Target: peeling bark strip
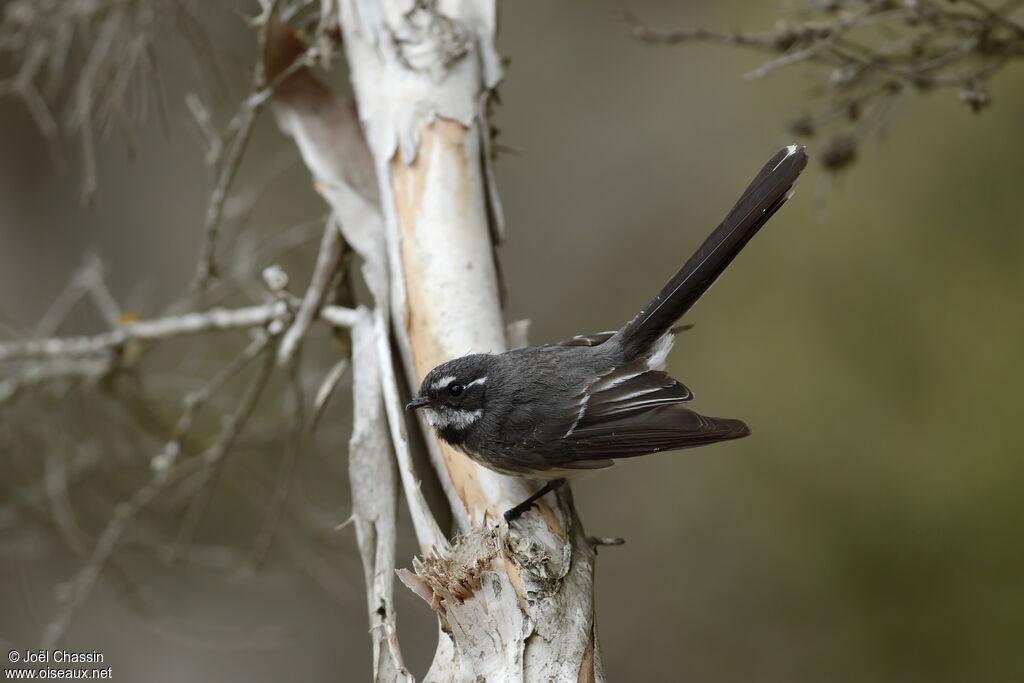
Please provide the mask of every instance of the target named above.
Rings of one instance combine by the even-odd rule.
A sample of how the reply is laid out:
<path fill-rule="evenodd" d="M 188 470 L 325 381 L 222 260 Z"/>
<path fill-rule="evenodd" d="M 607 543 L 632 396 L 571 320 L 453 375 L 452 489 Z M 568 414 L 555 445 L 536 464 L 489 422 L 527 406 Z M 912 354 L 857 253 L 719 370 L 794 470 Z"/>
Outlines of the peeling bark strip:
<path fill-rule="evenodd" d="M 397 486 L 382 391 L 373 318 L 368 310 L 360 308 L 352 330 L 353 406 L 353 428 L 349 450 L 349 467 L 353 498 L 353 518 L 367 585 L 368 607 L 373 645 L 374 676 L 377 681 L 413 681 L 412 677 L 406 669 L 398 646 L 393 605 L 393 583 L 391 573 L 395 562 Z"/>

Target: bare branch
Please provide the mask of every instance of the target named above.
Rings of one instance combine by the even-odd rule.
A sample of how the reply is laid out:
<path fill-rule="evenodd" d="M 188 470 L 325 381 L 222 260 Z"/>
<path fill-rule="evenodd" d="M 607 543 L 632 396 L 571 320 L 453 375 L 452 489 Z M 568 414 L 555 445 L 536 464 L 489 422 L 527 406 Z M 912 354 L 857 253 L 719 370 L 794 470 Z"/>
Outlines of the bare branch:
<path fill-rule="evenodd" d="M 347 358 L 341 358 L 334 364 L 329 372 L 325 376 L 314 398 L 313 411 L 310 423 L 310 427 L 311 431 L 315 429 L 323 412 L 323 411 L 345 372 L 351 364 Z"/>
<path fill-rule="evenodd" d="M 345 245 L 339 228 L 333 216 L 328 219 L 321 242 L 317 260 L 308 288 L 292 324 L 283 337 L 278 352 L 278 364 L 286 364 L 291 358 L 316 316 L 340 264 Z"/>
<path fill-rule="evenodd" d="M 226 457 L 231 451 L 236 441 L 248 422 L 265 389 L 274 366 L 272 350 L 265 344 L 262 350 L 264 361 L 257 372 L 257 376 L 247 387 L 234 412 L 222 418 L 220 433 L 212 445 L 198 457 L 205 464 L 200 473 L 200 481 L 199 490 L 195 493 L 182 521 L 177 538 L 169 551 L 169 558 L 174 559 L 190 544 L 200 521 L 205 512 L 213 489 L 216 485 Z"/>
<path fill-rule="evenodd" d="M 179 464 L 171 476 L 162 481 L 154 479 L 136 491 L 130 499 L 118 505 L 100 535 L 86 563 L 66 587 L 66 593 L 59 613 L 46 628 L 42 640 L 42 648 L 53 648 L 63 636 L 77 612 L 83 605 L 132 519 L 155 499 L 167 486 L 182 480 L 196 471 L 201 464 L 200 460 L 190 459 Z"/>
<path fill-rule="evenodd" d="M 235 357 L 197 390 L 187 393 L 183 399 L 184 409 L 175 425 L 170 438 L 161 450 L 151 461 L 150 465 L 157 477 L 166 476 L 181 452 L 183 442 L 199 412 L 213 396 L 234 376 L 266 348 L 270 340 L 268 335 L 262 332 L 257 334 L 244 351 Z"/>
<path fill-rule="evenodd" d="M 194 287 L 199 290 L 205 290 L 218 275 L 216 263 L 216 250 L 225 202 L 238 171 L 255 122 L 259 104 L 254 105 L 249 97 L 229 125 L 229 129 L 234 129 L 224 157 L 218 160 L 219 165 L 214 185 L 211 191 L 203 226 L 204 234 L 194 283 Z M 263 76 L 257 75 L 254 80 L 259 80 Z"/>
<path fill-rule="evenodd" d="M 149 341 L 218 330 L 240 329 L 264 326 L 277 319 L 281 319 L 289 315 L 289 307 L 283 300 L 268 304 L 236 309 L 213 308 L 207 311 L 159 319 L 129 323 L 116 330 L 92 336 L 39 339 L 0 343 L 0 362 L 23 358 L 70 356 L 79 356 L 99 353 L 118 348 L 130 341 Z"/>
<path fill-rule="evenodd" d="M 121 312 L 105 283 L 102 263 L 97 256 L 90 254 L 83 259 L 83 263 L 75 272 L 66 286 L 55 299 L 35 327 L 36 336 L 45 337 L 54 334 L 70 312 L 83 296 L 88 295 L 98 310 L 109 325 L 115 326 L 121 323 Z"/>
<path fill-rule="evenodd" d="M 340 306 L 329 305 L 323 307 L 320 311 L 320 318 L 332 325 L 338 327 L 349 328 L 353 327 L 356 321 L 356 312 L 352 309 Z"/>
<path fill-rule="evenodd" d="M 302 450 L 305 431 L 305 398 L 299 370 L 298 356 L 294 356 L 288 367 L 289 383 L 291 391 L 291 406 L 284 451 L 275 483 L 274 491 L 268 503 L 262 526 L 253 546 L 250 556 L 250 563 L 255 567 L 262 565 L 279 528 L 285 509 L 295 467 Z"/>
<path fill-rule="evenodd" d="M 711 31 L 699 28 L 674 31 L 654 31 L 630 14 L 626 17 L 634 37 L 645 42 L 663 44 L 709 43 L 750 48 L 776 55 L 746 75 L 758 79 L 801 63 L 821 67 L 812 73 L 817 80 L 814 89 L 824 100 L 815 113 L 798 112 L 790 122 L 790 132 L 809 137 L 827 127 L 836 129 L 825 142 L 820 159 L 828 170 L 840 170 L 855 160 L 858 141 L 867 131 L 884 125 L 897 99 L 905 93 L 921 93 L 950 88 L 962 102 L 978 113 L 992 102 L 987 83 L 1011 63 L 1024 58 L 1024 28 L 1012 18 L 1024 3 L 1013 0 L 991 8 L 980 0 L 962 2 L 888 2 L 881 0 L 808 0 L 797 5 L 798 22 L 779 21 L 773 31 L 761 33 Z"/>
<path fill-rule="evenodd" d="M 0 23 L 0 52 L 14 69 L 13 75 L 0 79 L 0 93 L 21 98 L 44 136 L 58 166 L 62 161 L 62 139 L 78 138 L 82 148 L 83 198 L 90 200 L 98 185 L 95 153 L 97 136 L 119 131 L 130 145 L 133 130 L 154 109 L 164 118 L 164 103 L 161 89 L 160 66 L 153 46 L 157 26 L 189 27 L 186 43 L 197 48 L 202 42 L 202 23 L 188 20 L 188 9 L 181 2 L 155 3 L 148 0 L 96 0 L 92 2 L 37 2 L 33 0 L 13 0 L 6 4 Z M 164 23 L 164 12 L 174 16 Z"/>
<path fill-rule="evenodd" d="M 0 405 L 14 398 L 23 391 L 35 389 L 52 382 L 64 380 L 92 382 L 109 373 L 113 367 L 109 358 L 95 359 L 56 358 L 45 362 L 30 362 L 19 368 L 17 372 L 0 381 Z"/>
<path fill-rule="evenodd" d="M 216 257 L 217 245 L 225 203 L 240 166 L 258 114 L 278 88 L 295 73 L 313 61 L 317 54 L 318 46 L 312 45 L 280 71 L 271 72 L 262 60 L 254 68 L 250 95 L 243 100 L 238 111 L 227 127 L 228 139 L 225 158 L 217 160 L 217 178 L 211 193 L 204 222 L 204 235 L 193 288 L 203 292 L 218 276 Z M 279 1 L 273 0 L 264 4 L 263 13 L 253 23 L 261 27 L 259 42 L 261 52 L 273 41 L 269 33 L 275 29 L 275 9 Z"/>

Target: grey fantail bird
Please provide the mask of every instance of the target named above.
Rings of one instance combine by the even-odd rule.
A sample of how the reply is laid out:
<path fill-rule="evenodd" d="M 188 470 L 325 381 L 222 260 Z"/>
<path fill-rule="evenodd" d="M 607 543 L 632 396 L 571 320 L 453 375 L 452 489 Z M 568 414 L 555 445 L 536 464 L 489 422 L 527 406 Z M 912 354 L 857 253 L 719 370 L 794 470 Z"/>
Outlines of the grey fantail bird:
<path fill-rule="evenodd" d="M 508 522 L 522 514 L 537 499 L 562 485 L 568 476 L 611 466 L 614 459 L 693 447 L 746 436 L 751 432 L 741 420 L 702 416 L 682 405 L 693 397 L 689 389 L 661 370 L 674 338 L 673 324 L 702 296 L 744 246 L 793 193 L 798 177 L 808 161 L 802 148 L 790 146 L 777 153 L 757 175 L 724 220 L 659 293 L 636 317 L 618 331 L 578 337 L 562 343 L 520 349 L 498 354 L 472 354 L 443 363 L 429 372 L 407 409 L 421 409 L 439 437 L 480 464 L 500 473 L 547 481 L 537 493 L 504 514 Z"/>

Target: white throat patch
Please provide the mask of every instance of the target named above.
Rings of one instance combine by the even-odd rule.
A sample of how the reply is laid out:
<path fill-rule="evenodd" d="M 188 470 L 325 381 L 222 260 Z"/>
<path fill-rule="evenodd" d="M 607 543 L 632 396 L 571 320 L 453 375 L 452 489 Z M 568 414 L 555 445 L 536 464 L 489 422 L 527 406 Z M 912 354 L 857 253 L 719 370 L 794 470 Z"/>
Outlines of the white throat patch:
<path fill-rule="evenodd" d="M 448 406 L 424 407 L 425 418 L 436 429 L 453 427 L 463 431 L 482 417 L 483 409 L 470 410 Z"/>

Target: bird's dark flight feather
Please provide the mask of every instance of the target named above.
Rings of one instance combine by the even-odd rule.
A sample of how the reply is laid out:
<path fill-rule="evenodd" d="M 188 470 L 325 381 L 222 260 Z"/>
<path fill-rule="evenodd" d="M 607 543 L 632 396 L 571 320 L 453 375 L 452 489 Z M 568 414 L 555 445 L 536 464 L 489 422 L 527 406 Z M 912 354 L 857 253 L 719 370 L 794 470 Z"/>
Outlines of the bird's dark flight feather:
<path fill-rule="evenodd" d="M 662 451 L 683 449 L 746 436 L 750 433 L 749 429 L 741 420 L 709 417 L 701 415 L 678 404 L 670 404 L 651 408 L 616 419 L 600 420 L 586 426 L 580 426 L 566 440 L 574 454 L 574 460 L 604 459 L 633 457 Z"/>
<path fill-rule="evenodd" d="M 806 165 L 808 159 L 802 148 L 791 146 L 780 151 L 759 172 L 727 216 L 655 298 L 638 315 L 619 331 L 617 338 L 628 358 L 644 354 L 701 297 L 748 242 L 790 196 L 799 175 Z"/>
<path fill-rule="evenodd" d="M 587 394 L 587 401 L 576 424 L 576 431 L 611 420 L 642 412 L 661 405 L 684 402 L 692 399 L 693 394 L 686 386 L 661 371 L 648 371 L 606 389 Z"/>

